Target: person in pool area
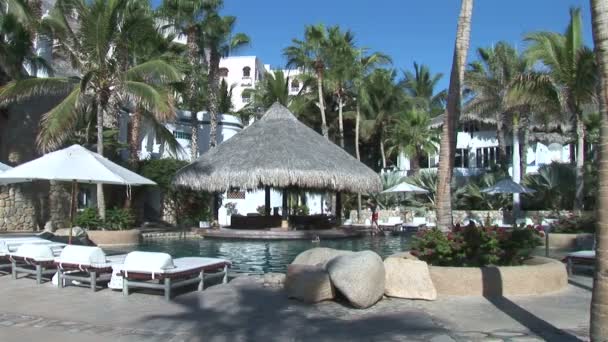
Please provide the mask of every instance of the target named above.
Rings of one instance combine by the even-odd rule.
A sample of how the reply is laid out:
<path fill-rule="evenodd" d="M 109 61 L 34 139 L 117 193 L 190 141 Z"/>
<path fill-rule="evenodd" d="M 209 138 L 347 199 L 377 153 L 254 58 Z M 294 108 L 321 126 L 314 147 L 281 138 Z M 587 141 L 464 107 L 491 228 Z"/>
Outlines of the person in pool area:
<path fill-rule="evenodd" d="M 377 205 L 374 203 L 370 203 L 370 208 L 372 212 L 371 218 L 372 234 L 372 235 L 376 235 L 379 231 L 379 226 L 378 222 L 379 214 L 377 210 Z"/>

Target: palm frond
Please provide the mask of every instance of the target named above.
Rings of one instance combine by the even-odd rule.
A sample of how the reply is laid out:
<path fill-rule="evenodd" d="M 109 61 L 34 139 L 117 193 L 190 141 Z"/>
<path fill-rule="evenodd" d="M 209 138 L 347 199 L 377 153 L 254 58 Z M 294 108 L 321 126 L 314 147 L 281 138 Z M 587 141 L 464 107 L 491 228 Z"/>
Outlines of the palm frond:
<path fill-rule="evenodd" d="M 82 113 L 79 109 L 79 104 L 81 92 L 79 86 L 74 86 L 70 94 L 60 103 L 45 114 L 43 116 L 40 123 L 41 129 L 37 139 L 37 147 L 43 152 L 47 152 L 55 150 L 61 147 L 64 143 L 75 131 L 74 127 Z"/>
<path fill-rule="evenodd" d="M 64 96 L 73 90 L 74 80 L 66 78 L 31 78 L 27 79 L 10 82 L 0 88 L 0 105 L 8 105 L 39 96 Z"/>

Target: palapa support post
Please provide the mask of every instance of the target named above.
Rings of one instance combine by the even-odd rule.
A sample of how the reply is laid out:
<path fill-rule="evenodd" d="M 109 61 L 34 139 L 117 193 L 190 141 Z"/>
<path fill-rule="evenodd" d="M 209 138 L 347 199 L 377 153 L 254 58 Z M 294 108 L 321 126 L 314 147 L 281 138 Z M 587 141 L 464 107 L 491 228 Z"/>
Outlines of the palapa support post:
<path fill-rule="evenodd" d="M 336 209 L 335 207 L 336 222 L 337 226 L 341 226 L 342 224 L 342 193 L 340 192 L 336 192 Z"/>
<path fill-rule="evenodd" d="M 270 216 L 271 212 L 271 199 L 270 188 L 269 186 L 265 186 L 265 214 L 266 216 Z"/>
<path fill-rule="evenodd" d="M 285 187 L 282 192 L 282 217 L 281 228 L 287 229 L 289 228 L 288 219 L 288 191 Z"/>

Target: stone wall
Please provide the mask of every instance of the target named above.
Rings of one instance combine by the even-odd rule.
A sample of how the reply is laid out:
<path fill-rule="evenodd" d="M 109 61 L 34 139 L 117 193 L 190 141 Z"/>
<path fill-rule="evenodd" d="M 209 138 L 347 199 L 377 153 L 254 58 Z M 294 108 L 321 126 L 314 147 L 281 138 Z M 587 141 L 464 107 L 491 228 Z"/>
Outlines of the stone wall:
<path fill-rule="evenodd" d="M 28 195 L 28 185 L 20 185 L 0 186 L 0 231 L 34 230 L 38 227 L 36 213 L 35 201 Z"/>

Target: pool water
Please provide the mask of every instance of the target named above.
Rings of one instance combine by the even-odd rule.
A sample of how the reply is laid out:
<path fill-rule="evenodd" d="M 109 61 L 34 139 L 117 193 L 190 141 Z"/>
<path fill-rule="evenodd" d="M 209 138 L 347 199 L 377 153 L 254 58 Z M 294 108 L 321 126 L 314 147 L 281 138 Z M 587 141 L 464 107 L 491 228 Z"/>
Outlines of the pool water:
<path fill-rule="evenodd" d="M 407 250 L 412 235 L 403 236 L 367 237 L 333 240 L 327 240 L 316 243 L 305 240 L 282 240 L 278 241 L 262 240 L 231 240 L 209 239 L 182 239 L 148 240 L 137 246 L 137 250 L 162 252 L 170 253 L 173 257 L 197 256 L 216 257 L 228 259 L 233 262 L 232 272 L 245 273 L 251 273 L 286 272 L 287 266 L 300 253 L 305 250 L 316 247 L 326 247 L 345 250 L 359 251 L 364 250 L 373 250 L 383 257 L 399 252 Z"/>

